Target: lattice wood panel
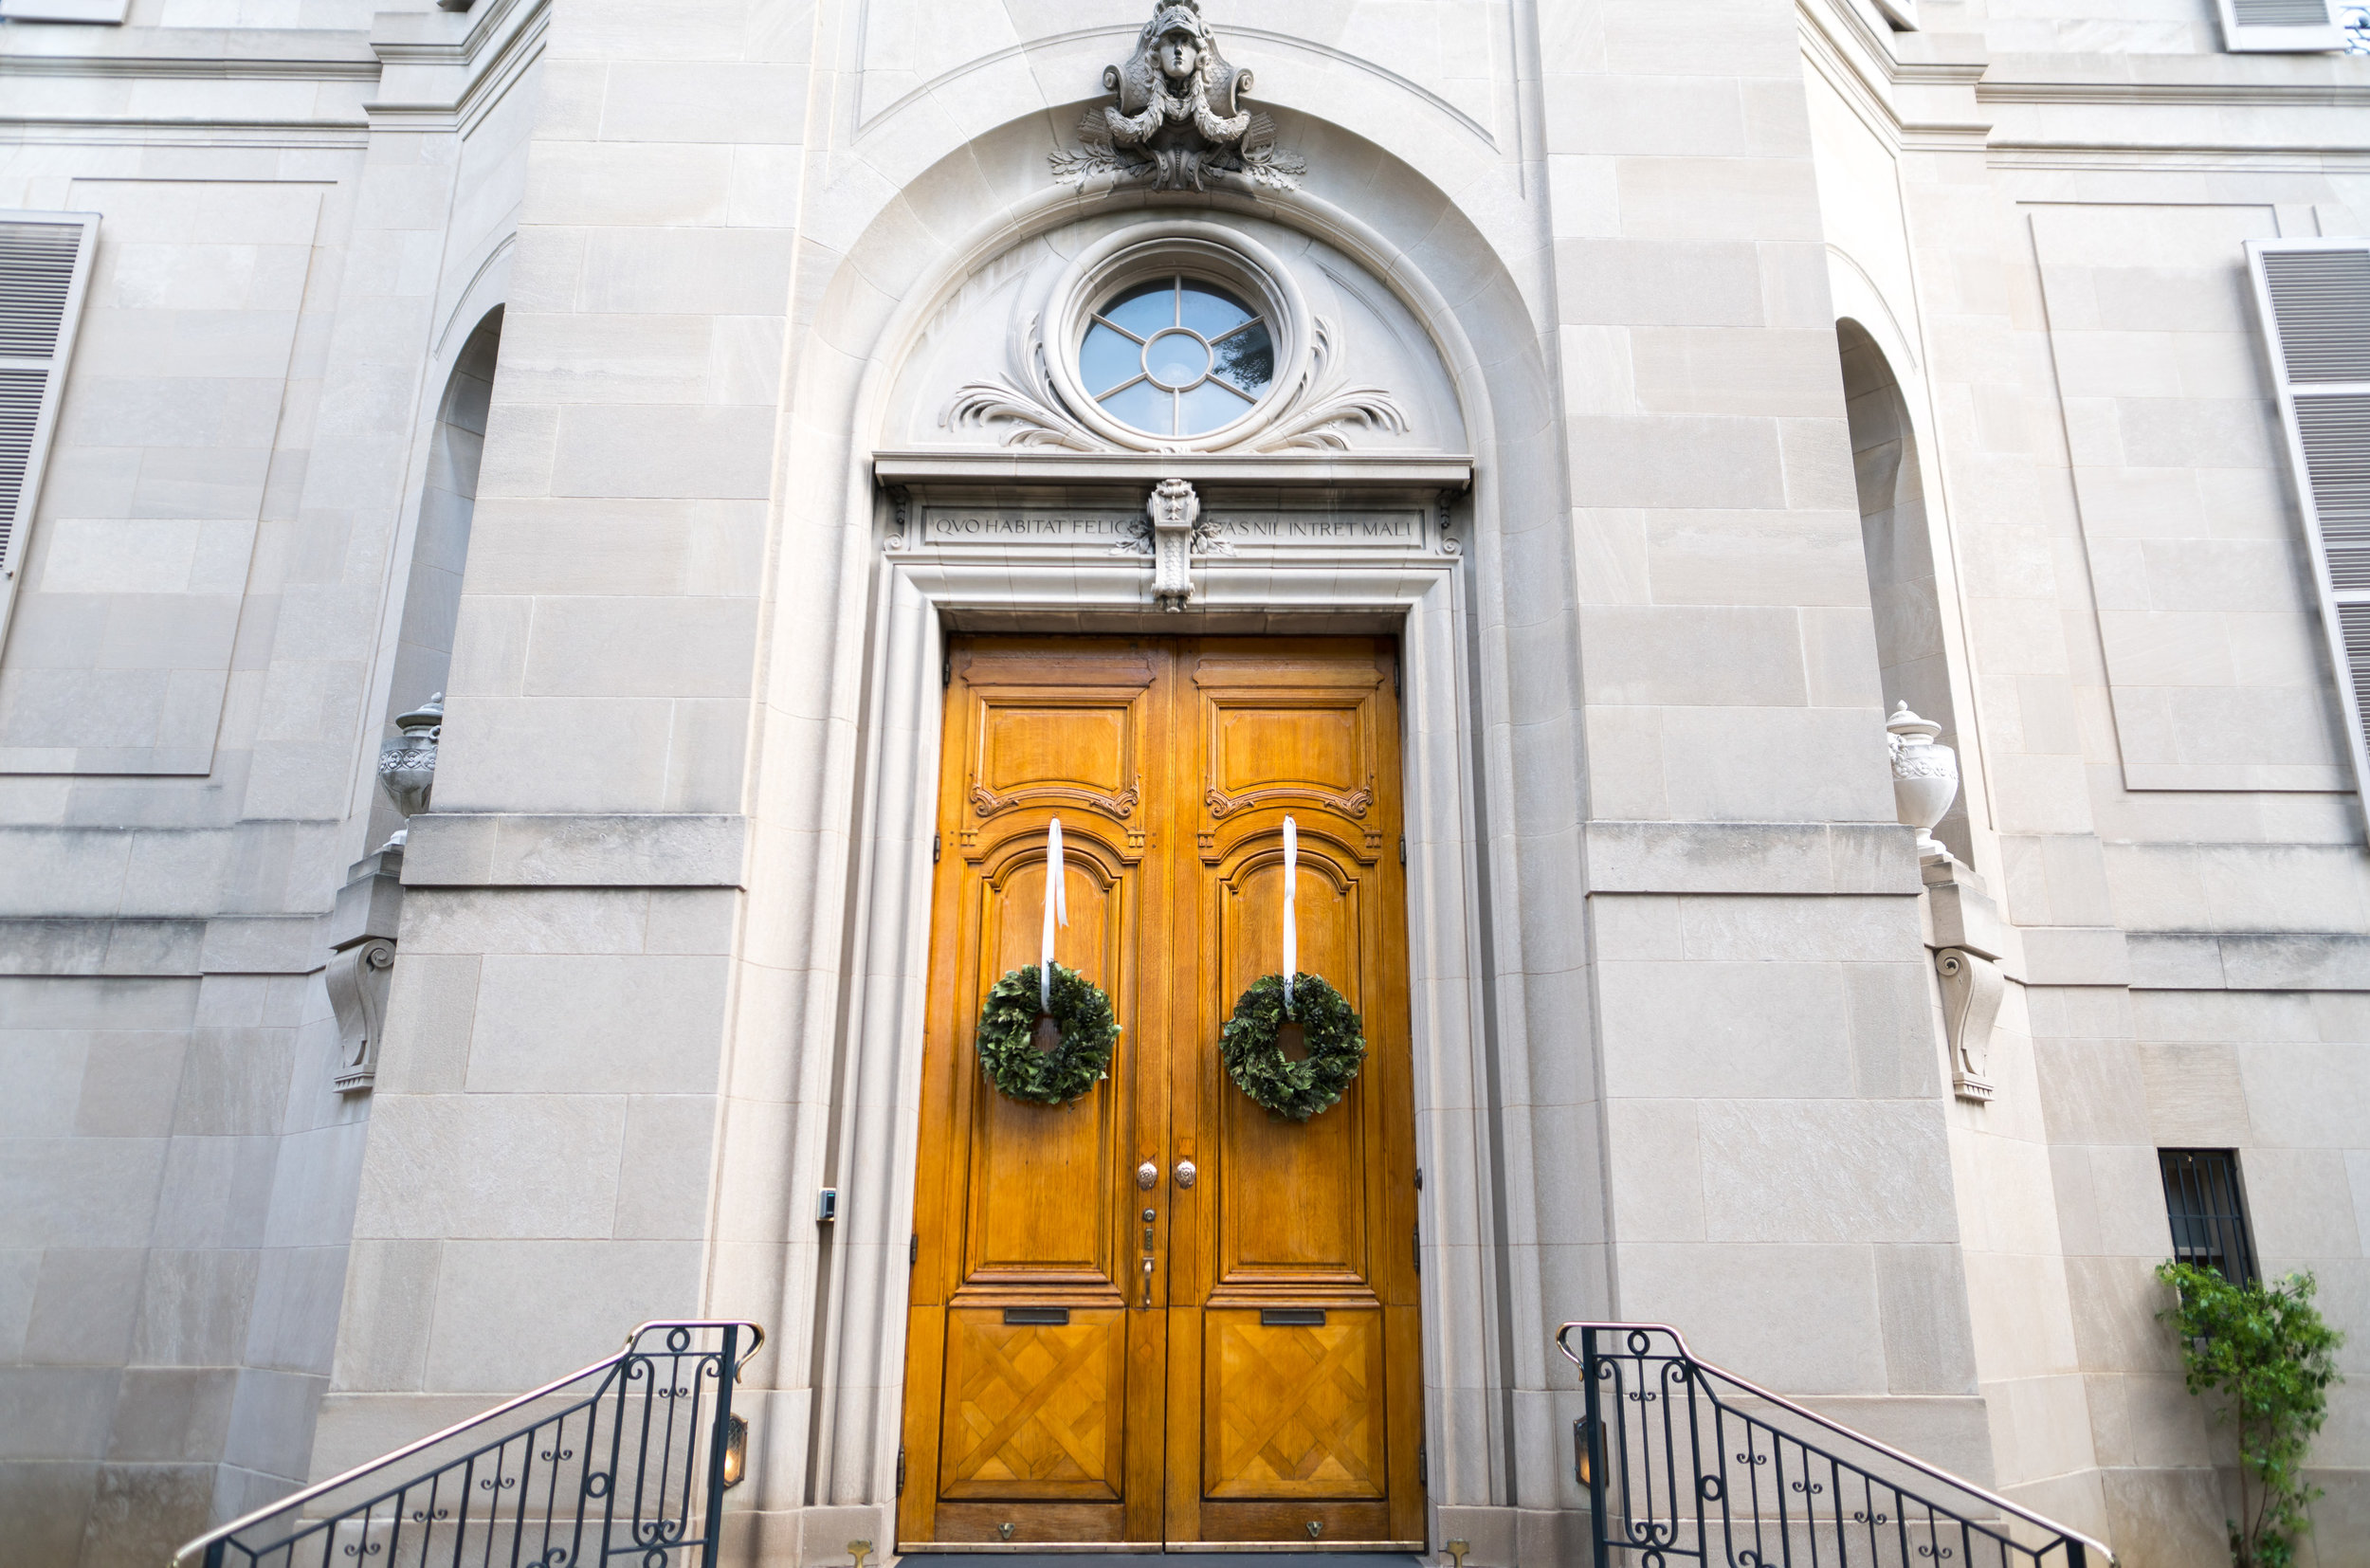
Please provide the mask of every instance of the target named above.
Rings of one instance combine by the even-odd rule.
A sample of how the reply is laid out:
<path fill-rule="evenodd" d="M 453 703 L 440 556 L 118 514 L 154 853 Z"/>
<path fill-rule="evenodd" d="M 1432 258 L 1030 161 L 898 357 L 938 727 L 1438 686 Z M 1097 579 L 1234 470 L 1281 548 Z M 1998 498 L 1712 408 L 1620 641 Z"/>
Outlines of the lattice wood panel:
<path fill-rule="evenodd" d="M 950 1498 L 1020 1498 L 1116 1501 L 1121 1474 L 1121 1407 L 1124 1370 L 1121 1313 L 1075 1310 L 1065 1325 L 1008 1325 L 1000 1309 L 957 1308 L 949 1312 L 945 1408 L 940 1453 L 941 1495 Z"/>
<path fill-rule="evenodd" d="M 1382 1409 L 1382 1322 L 1380 1310 L 1334 1310 L 1322 1326 L 1265 1326 L 1257 1310 L 1212 1312 L 1207 1370 L 1211 1378 L 1205 1482 L 1210 1496 L 1223 1498 L 1373 1498 L 1384 1495 Z"/>

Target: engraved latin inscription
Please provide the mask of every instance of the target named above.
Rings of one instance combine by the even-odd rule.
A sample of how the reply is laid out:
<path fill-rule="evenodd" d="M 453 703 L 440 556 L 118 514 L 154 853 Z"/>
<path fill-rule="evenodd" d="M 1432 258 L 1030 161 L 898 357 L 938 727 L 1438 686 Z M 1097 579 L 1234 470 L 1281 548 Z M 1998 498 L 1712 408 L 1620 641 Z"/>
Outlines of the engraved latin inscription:
<path fill-rule="evenodd" d="M 922 542 L 933 545 L 1067 547 L 1081 550 L 1124 548 L 1146 531 L 1142 512 L 1105 512 L 1048 508 L 935 504 L 924 508 Z M 1231 511 L 1206 507 L 1201 521 L 1205 529 L 1240 547 L 1262 549 L 1422 548 L 1427 540 L 1423 513 L 1417 508 L 1353 511 Z"/>

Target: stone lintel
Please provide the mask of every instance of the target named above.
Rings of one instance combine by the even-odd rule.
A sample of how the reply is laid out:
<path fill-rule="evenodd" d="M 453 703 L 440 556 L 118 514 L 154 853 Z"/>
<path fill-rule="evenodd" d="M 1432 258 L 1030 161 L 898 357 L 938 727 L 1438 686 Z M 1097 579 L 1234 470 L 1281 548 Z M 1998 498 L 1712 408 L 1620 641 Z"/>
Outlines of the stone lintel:
<path fill-rule="evenodd" d="M 1470 483 L 1475 463 L 1469 455 L 1343 452 L 1277 454 L 1163 453 L 1155 462 L 1139 452 L 999 450 L 884 451 L 874 455 L 874 474 L 882 484 L 910 486 L 977 483 L 1035 485 L 1104 484 L 1141 490 L 1148 468 L 1156 466 L 1160 477 L 1185 479 L 1198 485 L 1313 486 L 1336 489 L 1368 488 L 1464 490 Z"/>

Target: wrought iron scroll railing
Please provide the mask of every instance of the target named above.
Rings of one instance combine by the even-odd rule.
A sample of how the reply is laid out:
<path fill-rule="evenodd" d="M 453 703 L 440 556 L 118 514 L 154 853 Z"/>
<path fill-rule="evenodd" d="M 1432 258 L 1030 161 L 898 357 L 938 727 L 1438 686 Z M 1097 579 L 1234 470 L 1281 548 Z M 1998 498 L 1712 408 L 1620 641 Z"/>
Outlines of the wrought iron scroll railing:
<path fill-rule="evenodd" d="M 651 1322 L 635 1328 L 618 1354 L 232 1522 L 184 1546 L 174 1556 L 175 1568 L 582 1568 L 621 1561 L 645 1568 L 715 1568 L 729 1460 L 738 1462 L 732 1394 L 739 1370 L 764 1340 L 757 1324 L 737 1322 Z"/>
<path fill-rule="evenodd" d="M 1575 1322 L 1562 1325 L 1556 1342 L 1580 1368 L 1587 1413 L 1575 1430 L 1575 1464 L 1590 1500 L 1595 1568 L 2111 1568 L 2113 1557 L 2104 1544 L 1695 1358 L 1677 1330 L 1658 1323 Z"/>

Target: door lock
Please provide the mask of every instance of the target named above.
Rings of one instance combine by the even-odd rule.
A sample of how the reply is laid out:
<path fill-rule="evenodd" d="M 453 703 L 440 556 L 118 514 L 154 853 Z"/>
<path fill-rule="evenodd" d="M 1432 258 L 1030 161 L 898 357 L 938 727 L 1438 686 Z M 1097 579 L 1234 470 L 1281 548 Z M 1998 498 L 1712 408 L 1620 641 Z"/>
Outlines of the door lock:
<path fill-rule="evenodd" d="M 1180 1189 L 1190 1189 L 1194 1186 L 1197 1174 L 1194 1164 L 1189 1159 L 1181 1159 L 1176 1165 L 1174 1175 L 1176 1185 Z"/>

